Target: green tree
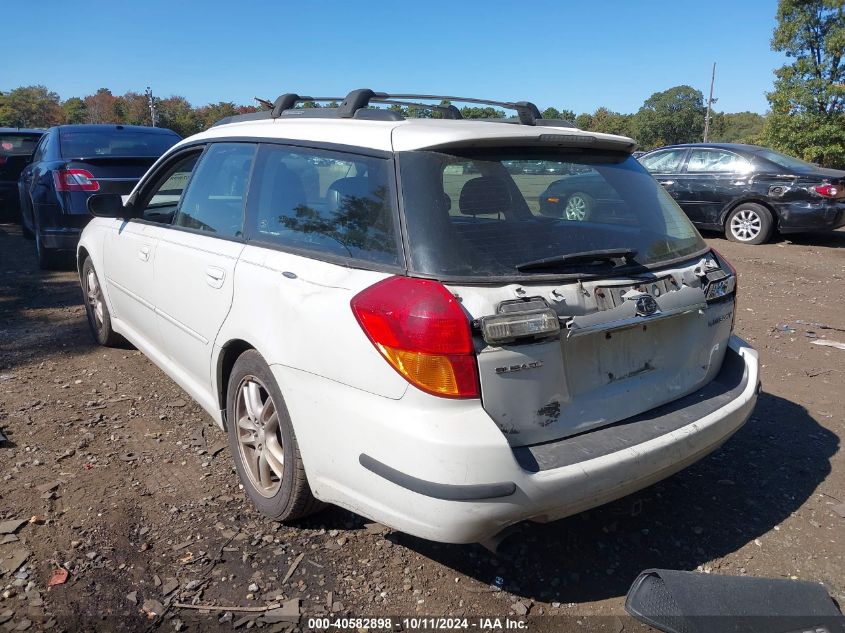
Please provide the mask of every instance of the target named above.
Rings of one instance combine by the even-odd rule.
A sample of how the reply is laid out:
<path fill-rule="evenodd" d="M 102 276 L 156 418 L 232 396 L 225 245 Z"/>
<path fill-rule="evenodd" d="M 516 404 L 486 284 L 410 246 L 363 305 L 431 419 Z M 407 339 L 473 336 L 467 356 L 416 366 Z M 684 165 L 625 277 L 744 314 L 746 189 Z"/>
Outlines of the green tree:
<path fill-rule="evenodd" d="M 0 96 L 0 126 L 19 127 L 48 127 L 62 122 L 65 116 L 60 105 L 59 94 L 48 90 L 43 84 L 12 89 L 9 93 Z"/>
<path fill-rule="evenodd" d="M 505 114 L 503 111 L 490 106 L 481 107 L 466 106 L 460 109 L 462 118 L 467 119 L 487 119 L 491 118 L 496 119 L 504 118 Z"/>
<path fill-rule="evenodd" d="M 580 129 L 585 130 L 589 130 L 591 127 L 593 118 L 591 114 L 587 113 L 583 113 L 578 115 L 574 118 L 574 122 L 576 126 Z"/>
<path fill-rule="evenodd" d="M 85 103 L 80 97 L 71 97 L 62 103 L 62 106 L 64 123 L 73 124 L 83 123 L 87 116 Z"/>
<path fill-rule="evenodd" d="M 189 102 L 182 96 L 172 96 L 157 102 L 157 108 L 159 119 L 158 125 L 172 130 L 184 137 L 197 133 L 203 129 L 203 122 Z"/>
<path fill-rule="evenodd" d="M 604 107 L 600 107 L 591 115 L 588 130 L 597 132 L 627 136 L 633 136 L 633 116 L 612 111 Z"/>
<path fill-rule="evenodd" d="M 209 104 L 203 107 L 197 108 L 197 115 L 201 122 L 203 129 L 209 128 L 216 122 L 227 117 L 239 114 L 237 107 L 233 102 L 219 102 L 214 104 Z"/>
<path fill-rule="evenodd" d="M 741 112 L 737 113 L 714 113 L 711 125 L 709 139 L 715 142 L 744 143 L 758 144 L 765 122 L 765 116 L 752 112 Z"/>
<path fill-rule="evenodd" d="M 773 50 L 783 53 L 793 61 L 775 71 L 774 90 L 767 95 L 771 108 L 763 133 L 763 141 L 771 147 L 829 167 L 845 167 L 845 0 L 779 0 L 777 14 L 778 23 L 774 31 L 771 45 Z"/>
<path fill-rule="evenodd" d="M 652 94 L 644 103 L 635 116 L 633 131 L 637 140 L 641 147 L 647 148 L 670 144 L 685 143 L 700 141 L 703 133 L 706 110 L 702 92 L 686 85 L 682 85 Z"/>

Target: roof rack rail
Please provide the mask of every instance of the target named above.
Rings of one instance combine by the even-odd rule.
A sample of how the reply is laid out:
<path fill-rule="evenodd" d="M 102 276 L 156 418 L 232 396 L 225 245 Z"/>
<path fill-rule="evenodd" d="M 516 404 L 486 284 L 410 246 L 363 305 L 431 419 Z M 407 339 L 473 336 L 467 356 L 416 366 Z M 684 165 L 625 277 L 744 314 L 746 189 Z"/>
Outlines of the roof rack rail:
<path fill-rule="evenodd" d="M 470 97 L 376 92 L 367 88 L 350 91 L 344 98 L 300 96 L 294 93 L 287 93 L 279 96 L 272 104 L 272 108 L 252 113 L 227 117 L 215 123 L 215 126 L 233 122 L 264 119 L 275 119 L 283 117 L 356 118 L 375 120 L 404 120 L 400 113 L 392 110 L 369 110 L 372 103 L 410 107 L 435 111 L 448 119 L 462 119 L 461 111 L 450 102 L 479 104 L 514 110 L 517 116 L 517 121 L 505 119 L 487 119 L 494 121 L 546 126 L 574 127 L 572 123 L 566 121 L 553 119 L 544 119 L 536 105 L 529 101 L 507 102 Z M 339 104 L 337 108 L 301 109 L 294 108 L 297 104 L 307 102 L 335 102 Z M 261 99 L 256 99 L 263 105 L 268 106 L 271 102 Z M 423 103 L 420 101 L 439 100 L 438 104 Z"/>

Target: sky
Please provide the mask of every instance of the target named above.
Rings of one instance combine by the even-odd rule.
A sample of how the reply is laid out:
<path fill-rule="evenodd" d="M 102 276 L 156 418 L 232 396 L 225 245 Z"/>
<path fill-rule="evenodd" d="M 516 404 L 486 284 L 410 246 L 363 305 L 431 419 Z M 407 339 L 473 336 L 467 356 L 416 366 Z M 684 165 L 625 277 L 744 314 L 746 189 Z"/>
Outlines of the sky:
<path fill-rule="evenodd" d="M 766 112 L 765 92 L 772 89 L 773 71 L 787 60 L 769 49 L 777 0 L 708 0 L 707 4 L 683 0 L 575 0 L 473 3 L 468 0 L 391 2 L 380 0 L 335 1 L 181 0 L 88 0 L 81 6 L 61 0 L 40 0 L 37 5 L 21 0 L 2 0 L 4 24 L 26 26 L 4 29 L 4 54 L 0 62 L 0 92 L 24 85 L 43 84 L 64 98 L 89 95 L 104 86 L 117 95 L 150 87 L 157 96 L 183 95 L 194 105 L 225 101 L 251 105 L 255 96 L 270 99 L 287 92 L 316 96 L 342 96 L 352 89 L 367 87 L 377 91 L 427 93 L 535 102 L 538 106 L 592 113 L 600 105 L 619 112 L 635 112 L 652 93 L 686 83 L 708 94 L 712 64 L 716 62 L 715 110 Z"/>

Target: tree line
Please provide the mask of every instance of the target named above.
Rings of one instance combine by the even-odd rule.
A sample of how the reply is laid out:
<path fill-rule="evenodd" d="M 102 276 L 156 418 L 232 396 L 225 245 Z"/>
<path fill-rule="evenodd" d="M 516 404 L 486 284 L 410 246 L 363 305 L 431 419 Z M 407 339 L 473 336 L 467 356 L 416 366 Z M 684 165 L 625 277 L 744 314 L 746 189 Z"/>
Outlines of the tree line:
<path fill-rule="evenodd" d="M 623 114 L 601 107 L 590 113 L 577 114 L 565 108 L 548 107 L 542 113 L 544 118 L 567 120 L 586 130 L 631 136 L 639 141 L 641 147 L 648 148 L 667 144 L 700 141 L 704 126 L 705 108 L 702 92 L 689 86 L 678 86 L 651 96 L 635 114 Z M 140 125 L 150 125 L 152 116 L 147 97 L 135 91 L 116 96 L 106 87 L 91 95 L 61 100 L 58 94 L 41 85 L 16 88 L 0 96 L 0 126 L 15 127 L 48 127 L 53 125 L 79 123 L 106 123 Z M 256 111 L 261 107 L 222 102 L 195 107 L 183 96 L 171 96 L 167 98 L 153 98 L 158 126 L 170 128 L 184 137 L 202 131 L 224 117 Z M 711 123 L 712 139 L 735 142 L 753 142 L 763 129 L 764 117 L 752 112 L 737 113 L 716 113 Z M 460 109 L 463 119 L 503 118 L 512 114 L 492 107 L 464 107 Z M 437 110 L 393 105 L 392 109 L 408 117 L 438 118 L 442 116 Z M 297 107 L 311 108 L 320 107 L 318 103 L 306 102 Z M 337 106 L 329 102 L 326 107 Z"/>
<path fill-rule="evenodd" d="M 827 167 L 845 168 L 845 0 L 779 0 L 776 25 L 771 43 L 772 50 L 784 53 L 790 61 L 775 71 L 774 89 L 766 95 L 771 109 L 765 116 L 753 112 L 711 113 L 709 141 L 761 144 Z M 643 150 L 670 144 L 702 141 L 707 107 L 702 92 L 688 85 L 680 85 L 652 94 L 635 113 L 618 113 L 601 106 L 593 112 L 577 114 L 569 109 L 550 106 L 543 111 L 544 118 L 567 119 L 583 130 L 625 135 L 635 139 Z M 0 126 L 21 127 L 45 127 L 65 123 L 107 123 L 151 125 L 151 114 L 147 97 L 136 92 L 115 96 L 107 87 L 84 97 L 75 96 L 62 101 L 59 95 L 41 84 L 16 88 L 0 95 Z M 256 111 L 265 106 L 241 105 L 226 101 L 195 107 L 181 95 L 154 99 L 158 125 L 172 129 L 184 137 L 200 132 L 224 117 Z M 463 118 L 500 118 L 508 115 L 501 110 L 490 107 L 462 107 Z M 394 105 L 390 107 L 409 117 L 438 117 L 443 115 L 437 110 Z M 297 107 L 320 107 L 317 103 L 307 102 Z"/>

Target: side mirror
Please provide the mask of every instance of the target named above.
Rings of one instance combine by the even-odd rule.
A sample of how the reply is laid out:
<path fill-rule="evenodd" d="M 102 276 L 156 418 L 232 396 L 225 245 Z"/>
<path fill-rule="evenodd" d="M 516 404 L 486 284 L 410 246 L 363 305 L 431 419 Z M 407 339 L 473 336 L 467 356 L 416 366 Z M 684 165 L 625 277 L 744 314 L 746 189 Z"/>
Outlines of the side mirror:
<path fill-rule="evenodd" d="M 95 194 L 90 196 L 87 201 L 87 206 L 89 211 L 93 216 L 98 217 L 119 218 L 128 219 L 131 215 L 131 205 L 127 206 L 124 205 L 122 196 L 117 194 L 107 194 Z"/>

